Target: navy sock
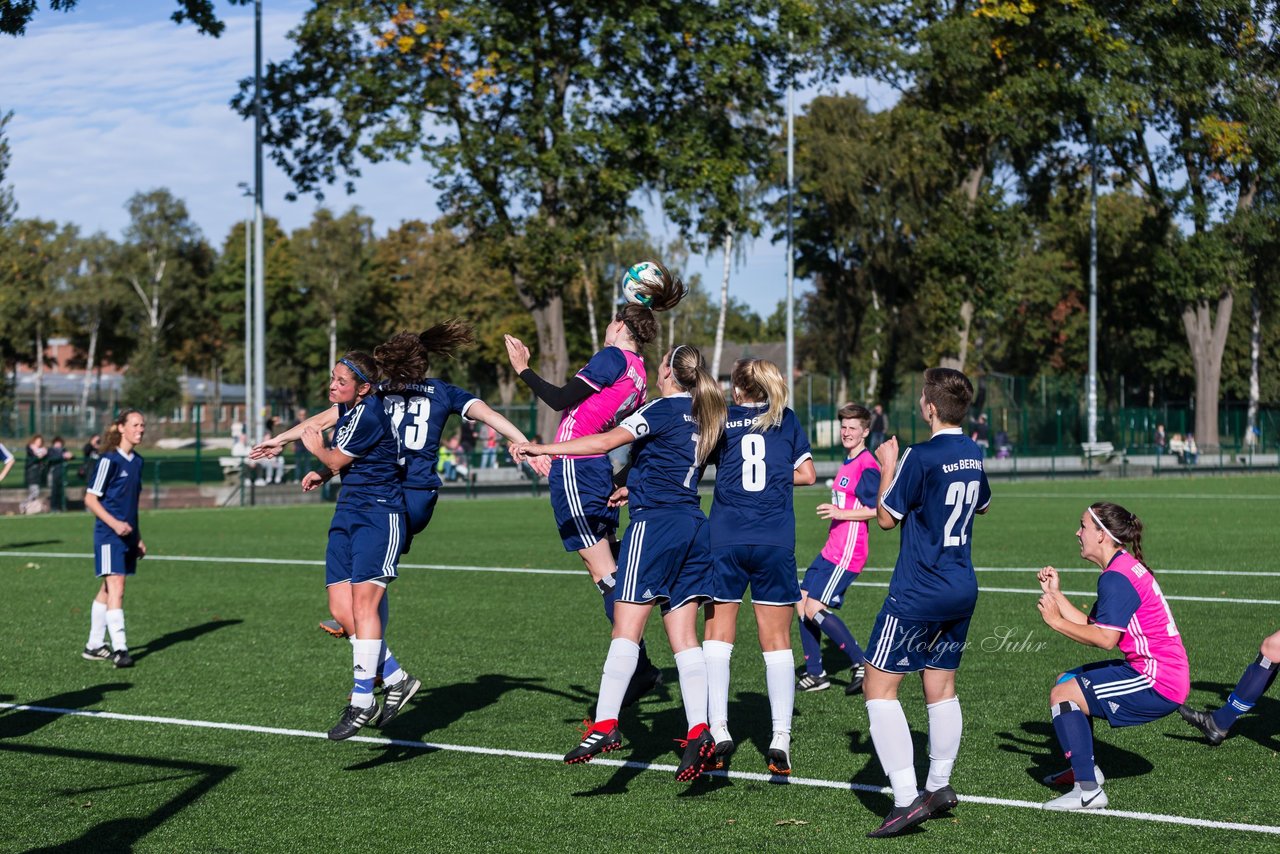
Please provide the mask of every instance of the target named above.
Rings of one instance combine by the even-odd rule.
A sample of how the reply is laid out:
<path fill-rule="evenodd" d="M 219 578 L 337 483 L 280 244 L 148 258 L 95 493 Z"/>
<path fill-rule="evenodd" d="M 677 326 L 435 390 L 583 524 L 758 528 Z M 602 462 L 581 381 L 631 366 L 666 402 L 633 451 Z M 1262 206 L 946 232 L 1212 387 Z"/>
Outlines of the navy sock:
<path fill-rule="evenodd" d="M 823 673 L 821 645 L 821 631 L 816 623 L 808 618 L 802 618 L 800 622 L 800 634 L 805 661 L 806 670 L 809 674 L 817 676 Z"/>
<path fill-rule="evenodd" d="M 604 612 L 606 617 L 612 626 L 614 622 L 615 588 L 616 578 L 616 573 L 615 573 L 595 583 L 602 595 Z"/>
<path fill-rule="evenodd" d="M 1076 782 L 1086 788 L 1092 788 L 1097 786 L 1094 765 L 1094 747 L 1090 720 L 1074 702 L 1064 702 L 1053 706 L 1053 725 L 1061 746 L 1073 769 Z M 1087 783 L 1093 786 L 1083 786 Z"/>
<path fill-rule="evenodd" d="M 1258 659 L 1247 667 L 1236 688 L 1229 697 L 1227 704 L 1213 713 L 1214 724 L 1221 730 L 1228 730 L 1242 714 L 1250 710 L 1275 679 L 1278 669 L 1277 663 L 1269 661 L 1265 656 L 1259 655 Z"/>
<path fill-rule="evenodd" d="M 845 651 L 850 658 L 851 664 L 855 666 L 863 662 L 865 658 L 863 651 L 846 625 L 828 609 L 824 609 L 814 616 L 814 621 L 820 630 L 833 640 L 841 650 Z"/>

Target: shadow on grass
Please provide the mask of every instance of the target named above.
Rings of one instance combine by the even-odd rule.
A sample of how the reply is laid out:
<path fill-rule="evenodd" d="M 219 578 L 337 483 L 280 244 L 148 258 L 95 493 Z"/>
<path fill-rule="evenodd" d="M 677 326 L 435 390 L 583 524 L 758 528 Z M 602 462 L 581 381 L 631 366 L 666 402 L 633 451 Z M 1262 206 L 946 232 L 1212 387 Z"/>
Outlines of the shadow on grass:
<path fill-rule="evenodd" d="M 36 546 L 62 544 L 64 541 L 60 539 L 46 539 L 44 540 L 32 540 L 7 543 L 0 545 L 0 554 L 4 551 L 24 549 Z"/>
<path fill-rule="evenodd" d="M 1046 720 L 1024 722 L 1021 727 L 1022 734 L 1010 732 L 995 733 L 1006 741 L 998 747 L 1002 751 L 1021 754 L 1032 757 L 1033 765 L 1027 769 L 1027 774 L 1040 783 L 1045 776 L 1064 770 L 1069 764 L 1062 754 L 1052 723 Z M 1094 743 L 1095 763 L 1102 768 L 1107 780 L 1113 780 L 1144 775 L 1154 770 L 1154 765 L 1140 754 L 1112 745 L 1097 737 L 1098 728 L 1110 725 L 1090 718 L 1094 723 Z"/>
<path fill-rule="evenodd" d="M 471 681 L 420 690 L 408 705 L 382 733 L 385 737 L 406 741 L 420 741 L 433 732 L 445 729 L 457 721 L 498 702 L 505 693 L 517 690 L 540 692 L 581 702 L 582 697 L 542 685 L 540 678 L 524 678 L 502 674 L 484 674 Z M 347 768 L 352 771 L 365 770 L 391 763 L 416 758 L 433 751 L 416 746 L 392 744 L 378 747 L 374 756 Z"/>
<path fill-rule="evenodd" d="M 33 760 L 77 760 L 108 764 L 160 769 L 176 772 L 145 780 L 117 784 L 64 789 L 54 793 L 64 797 L 77 797 L 98 792 L 133 786 L 142 786 L 190 778 L 195 779 L 188 787 L 142 817 L 112 818 L 93 825 L 76 838 L 59 844 L 28 849 L 28 854 L 73 854 L 79 852 L 131 851 L 146 835 L 174 817 L 224 780 L 237 769 L 232 766 L 177 761 L 154 758 L 36 746 L 0 744 L 0 750 L 31 756 Z"/>
<path fill-rule="evenodd" d="M 1275 723 L 1280 714 L 1280 700 L 1263 694 L 1251 711 L 1240 717 L 1230 730 L 1229 738 L 1243 738 L 1253 741 L 1265 749 L 1280 753 L 1280 736 Z M 1224 683 L 1197 681 L 1192 683 L 1193 692 L 1209 692 L 1217 701 L 1205 702 L 1201 698 L 1188 697 L 1187 706 L 1213 711 L 1226 704 L 1227 699 L 1236 687 L 1236 683 Z M 1202 734 L 1190 725 L 1183 724 L 1185 733 L 1166 733 L 1166 737 L 1176 740 L 1207 744 Z M 1176 712 L 1172 717 L 1180 719 Z"/>
<path fill-rule="evenodd" d="M 102 703 L 108 692 L 126 690 L 132 687 L 131 683 L 106 683 L 75 691 L 52 695 L 43 699 L 27 702 L 22 705 L 54 709 L 81 709 Z M 60 715 L 36 711 L 8 710 L 0 715 L 0 740 L 26 736 L 57 720 Z"/>
<path fill-rule="evenodd" d="M 168 633 L 152 640 L 137 648 L 129 651 L 135 662 L 184 642 L 191 641 L 222 628 L 239 624 L 244 621 L 237 619 L 229 620 L 216 620 Z"/>
<path fill-rule="evenodd" d="M 860 727 L 848 730 L 849 754 L 862 764 L 860 768 L 849 778 L 852 794 L 868 810 L 868 815 L 857 820 L 866 833 L 876 829 L 894 807 L 893 796 L 880 790 L 888 786 L 888 780 L 875 753 L 868 725 L 865 729 Z M 926 733 L 911 729 L 911 734 L 917 779 L 923 782 L 928 778 L 928 737 Z M 918 825 L 899 834 L 904 837 L 917 835 L 926 832 L 926 825 Z"/>

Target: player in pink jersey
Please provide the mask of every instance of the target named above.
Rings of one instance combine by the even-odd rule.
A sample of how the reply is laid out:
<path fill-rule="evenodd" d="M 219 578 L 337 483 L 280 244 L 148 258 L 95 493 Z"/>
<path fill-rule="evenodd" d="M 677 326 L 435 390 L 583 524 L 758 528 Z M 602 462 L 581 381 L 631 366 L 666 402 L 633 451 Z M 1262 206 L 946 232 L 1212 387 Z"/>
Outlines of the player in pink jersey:
<path fill-rule="evenodd" d="M 504 336 L 512 367 L 540 400 L 563 414 L 554 439 L 556 443 L 609 432 L 645 403 L 647 378 L 640 350 L 658 336 L 658 323 L 654 312 L 672 309 L 687 293 L 683 282 L 661 265 L 655 265 L 661 275 L 661 284 L 644 293 L 645 304 L 630 302 L 620 307 L 605 332 L 604 347 L 563 387 L 546 381 L 529 367 L 530 350 L 515 336 Z M 602 595 L 606 617 L 613 623 L 619 509 L 608 505 L 616 486 L 612 463 L 607 455 L 560 455 L 552 462 L 549 483 L 555 520 L 566 551 L 576 551 Z M 642 641 L 640 662 L 622 705 L 627 706 L 661 682 L 661 672 L 649 661 Z"/>
<path fill-rule="evenodd" d="M 817 516 L 830 521 L 827 543 L 806 571 L 801 586 L 801 601 L 797 604 L 806 671 L 799 677 L 796 687 L 803 691 L 821 691 L 831 686 L 822 662 L 821 638 L 824 633 L 849 656 L 851 666 L 850 681 L 845 694 L 854 694 L 861 690 L 865 670 L 863 651 L 846 625 L 831 610 L 841 608 L 845 591 L 864 567 L 868 554 L 868 520 L 875 517 L 880 481 L 880 466 L 865 444 L 872 416 L 869 410 L 858 404 L 847 404 L 839 410 L 841 442 L 846 451 L 846 459 L 832 483 L 832 502 L 819 504 Z"/>
<path fill-rule="evenodd" d="M 1046 624 L 1063 635 L 1085 645 L 1108 650 L 1119 647 L 1126 659 L 1097 662 L 1060 674 L 1050 696 L 1054 728 L 1071 768 L 1044 780 L 1049 785 L 1072 785 L 1072 791 L 1045 804 L 1050 811 L 1106 808 L 1109 800 L 1101 787 L 1104 778 L 1094 764 L 1091 718 L 1104 718 L 1114 727 L 1132 726 L 1156 720 L 1177 710 L 1190 691 L 1188 659 L 1171 611 L 1153 572 L 1144 565 L 1141 547 L 1142 523 L 1134 514 L 1114 503 L 1096 502 L 1082 514 L 1077 535 L 1082 557 L 1100 566 L 1097 601 L 1088 616 L 1074 607 L 1060 589 L 1058 572 L 1047 566 L 1038 573 L 1043 594 L 1037 605 Z"/>

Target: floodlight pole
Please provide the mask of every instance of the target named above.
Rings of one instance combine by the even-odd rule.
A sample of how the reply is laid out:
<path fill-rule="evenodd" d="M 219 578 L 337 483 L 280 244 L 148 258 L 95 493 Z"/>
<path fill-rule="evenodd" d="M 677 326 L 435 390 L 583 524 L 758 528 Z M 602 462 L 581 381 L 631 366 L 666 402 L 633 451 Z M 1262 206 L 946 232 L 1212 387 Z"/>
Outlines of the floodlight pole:
<path fill-rule="evenodd" d="M 1089 321 L 1088 372 L 1086 393 L 1088 442 L 1091 446 L 1097 443 L 1098 396 L 1097 391 L 1097 291 L 1098 254 L 1097 213 L 1097 180 L 1098 168 L 1095 124 L 1091 117 L 1090 124 L 1090 212 Z"/>
<path fill-rule="evenodd" d="M 265 439 L 266 402 L 265 389 L 265 293 L 264 274 L 265 262 L 264 239 L 262 131 L 263 110 L 261 78 L 262 56 L 262 0 L 255 0 L 255 91 L 254 138 L 255 160 L 254 217 L 254 303 L 253 307 L 254 351 L 253 416 L 255 423 L 248 426 L 248 433 L 257 443 Z"/>
<path fill-rule="evenodd" d="M 786 374 L 788 399 L 792 407 L 796 406 L 795 389 L 794 295 L 793 203 L 794 183 L 794 92 L 793 79 L 789 73 L 786 99 L 787 119 L 787 241 L 786 300 Z M 792 36 L 789 32 L 789 43 Z"/>
<path fill-rule="evenodd" d="M 251 206 L 250 214 L 244 221 L 245 252 L 244 311 L 244 396 L 243 415 L 247 436 L 251 409 L 253 405 L 252 389 L 253 385 L 253 242 L 253 217 Z"/>

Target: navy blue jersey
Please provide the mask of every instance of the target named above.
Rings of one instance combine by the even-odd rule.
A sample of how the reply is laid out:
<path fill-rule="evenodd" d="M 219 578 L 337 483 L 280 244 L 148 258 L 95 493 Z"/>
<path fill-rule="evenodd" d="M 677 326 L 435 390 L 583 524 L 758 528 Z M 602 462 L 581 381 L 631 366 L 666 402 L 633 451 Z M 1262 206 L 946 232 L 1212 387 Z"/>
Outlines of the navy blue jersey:
<path fill-rule="evenodd" d="M 793 505 L 793 471 L 811 457 L 809 441 L 793 411 L 785 408 L 781 425 L 759 432 L 752 429 L 755 418 L 767 411 L 767 403 L 729 406 L 725 432 L 718 450 L 714 500 L 710 516 L 712 549 L 740 545 L 769 545 L 795 550 L 795 519 Z"/>
<path fill-rule="evenodd" d="M 655 508 L 684 507 L 700 510 L 697 488 L 702 472 L 696 461 L 698 431 L 691 413 L 691 397 L 687 392 L 654 400 L 621 422 L 620 426 L 636 437 L 632 450 L 632 465 L 627 482 L 631 515 Z"/>
<path fill-rule="evenodd" d="M 437 471 L 438 450 L 445 425 L 451 414 L 464 415 L 477 398 L 468 392 L 441 380 L 427 378 L 415 383 L 406 385 L 395 391 L 381 392 L 384 407 L 397 431 L 406 465 L 405 487 L 416 489 L 438 489 L 442 484 Z"/>
<path fill-rule="evenodd" d="M 131 525 L 136 531 L 138 527 L 138 511 L 143 482 L 142 471 L 143 457 L 136 453 L 124 454 L 116 449 L 102 454 L 90 478 L 86 491 L 98 497 L 104 509 L 112 516 Z M 95 534 L 106 533 L 115 534 L 100 518 L 95 524 Z"/>
<path fill-rule="evenodd" d="M 900 551 L 884 608 L 894 616 L 916 619 L 949 620 L 971 615 L 977 598 L 977 583 L 972 563 L 970 539 L 974 513 L 986 509 L 992 495 L 984 472 L 982 450 L 958 428 L 941 430 L 928 441 L 909 447 L 899 463 L 895 477 L 880 503 L 902 526 Z"/>
<path fill-rule="evenodd" d="M 334 429 L 331 446 L 353 460 L 342 473 L 342 487 L 338 503 L 350 509 L 376 509 L 404 513 L 403 483 L 404 479 L 404 465 L 398 433 L 377 397 L 368 397 L 349 408 L 344 404 L 338 404 L 339 417 Z"/>
<path fill-rule="evenodd" d="M 0 465 L 10 460 L 14 459 L 14 455 L 9 451 L 7 447 L 0 443 Z"/>

